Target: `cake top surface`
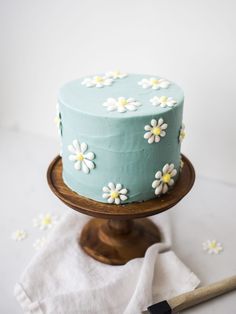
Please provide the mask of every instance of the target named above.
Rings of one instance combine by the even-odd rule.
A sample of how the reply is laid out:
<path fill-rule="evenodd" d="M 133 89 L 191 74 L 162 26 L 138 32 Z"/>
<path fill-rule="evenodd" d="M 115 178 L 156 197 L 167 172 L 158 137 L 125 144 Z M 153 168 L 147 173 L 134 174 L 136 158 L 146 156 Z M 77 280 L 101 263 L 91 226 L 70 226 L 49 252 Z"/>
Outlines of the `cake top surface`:
<path fill-rule="evenodd" d="M 154 75 L 132 74 L 128 74 L 117 71 L 109 72 L 108 73 L 84 77 L 80 79 L 72 81 L 66 84 L 59 90 L 58 102 L 77 111 L 88 114 L 113 118 L 123 118 L 150 115 L 164 112 L 170 110 L 174 107 L 183 103 L 184 97 L 182 89 L 174 83 L 164 78 Z"/>

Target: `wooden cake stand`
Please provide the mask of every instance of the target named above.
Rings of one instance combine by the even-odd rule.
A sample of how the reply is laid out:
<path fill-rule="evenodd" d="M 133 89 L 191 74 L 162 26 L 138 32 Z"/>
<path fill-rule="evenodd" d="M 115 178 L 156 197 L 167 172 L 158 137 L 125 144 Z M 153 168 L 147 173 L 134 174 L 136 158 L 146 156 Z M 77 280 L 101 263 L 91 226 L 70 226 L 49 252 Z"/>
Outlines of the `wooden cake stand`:
<path fill-rule="evenodd" d="M 47 176 L 48 183 L 52 191 L 60 200 L 73 209 L 87 215 L 97 217 L 90 220 L 83 228 L 79 242 L 84 251 L 93 258 L 101 262 L 112 265 L 122 265 L 134 258 L 143 257 L 147 248 L 153 244 L 161 241 L 161 235 L 159 229 L 146 217 L 160 213 L 176 205 L 191 189 L 195 180 L 195 172 L 191 163 L 186 157 L 182 155 L 184 166 L 178 180 L 173 188 L 171 192 L 151 200 L 138 203 L 132 203 L 124 205 L 112 205 L 91 200 L 81 196 L 74 192 L 64 184 L 62 177 L 62 164 L 61 157 L 57 156 L 51 163 L 48 169 Z"/>

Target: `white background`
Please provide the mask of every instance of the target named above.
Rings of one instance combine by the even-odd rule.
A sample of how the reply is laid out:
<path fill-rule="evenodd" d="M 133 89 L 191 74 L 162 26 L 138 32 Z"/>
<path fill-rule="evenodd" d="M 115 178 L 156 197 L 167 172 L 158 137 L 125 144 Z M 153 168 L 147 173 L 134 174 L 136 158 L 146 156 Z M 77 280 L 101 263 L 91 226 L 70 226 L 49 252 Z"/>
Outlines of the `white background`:
<path fill-rule="evenodd" d="M 31 0 L 2 0 L 0 14 L 1 27 L 0 74 L 1 103 L 0 112 L 0 125 L 18 130 L 22 129 L 52 137 L 58 136 L 53 121 L 58 88 L 67 81 L 82 76 L 114 69 L 131 72 L 158 74 L 176 82 L 184 89 L 186 95 L 184 117 L 188 136 L 183 146 L 183 152 L 189 156 L 197 169 L 198 174 L 236 184 L 236 143 L 235 139 L 236 103 L 236 39 L 236 0 L 199 0 L 195 1 L 185 0 L 172 1 L 168 0 L 121 0 L 117 1 L 107 0 L 92 1 L 64 0 L 39 1 Z"/>

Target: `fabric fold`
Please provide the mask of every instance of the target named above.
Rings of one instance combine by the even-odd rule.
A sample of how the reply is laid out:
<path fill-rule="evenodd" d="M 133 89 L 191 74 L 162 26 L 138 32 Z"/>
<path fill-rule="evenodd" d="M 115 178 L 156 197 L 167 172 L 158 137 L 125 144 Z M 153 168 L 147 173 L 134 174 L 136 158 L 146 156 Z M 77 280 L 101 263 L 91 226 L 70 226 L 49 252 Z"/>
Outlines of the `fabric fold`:
<path fill-rule="evenodd" d="M 61 221 L 51 233 L 46 246 L 34 257 L 25 270 L 15 288 L 15 296 L 26 314 L 76 314 L 123 314 L 140 314 L 151 304 L 159 301 L 193 289 L 198 286 L 199 280 L 179 259 L 171 249 L 171 237 L 167 213 L 152 217 L 152 221 L 160 228 L 163 242 L 152 245 L 147 251 L 143 258 L 136 258 L 121 266 L 114 266 L 103 264 L 86 255 L 79 245 L 78 240 L 81 230 L 89 218 L 79 213 L 70 212 Z"/>

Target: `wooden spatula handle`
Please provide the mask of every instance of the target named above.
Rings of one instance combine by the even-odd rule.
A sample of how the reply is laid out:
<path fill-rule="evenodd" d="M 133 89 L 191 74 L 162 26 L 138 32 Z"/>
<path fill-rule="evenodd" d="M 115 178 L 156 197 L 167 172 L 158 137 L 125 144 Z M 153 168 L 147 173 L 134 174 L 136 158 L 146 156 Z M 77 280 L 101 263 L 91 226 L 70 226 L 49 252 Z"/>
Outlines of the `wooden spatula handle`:
<path fill-rule="evenodd" d="M 223 294 L 232 290 L 236 289 L 236 276 L 232 276 L 234 277 L 231 277 L 204 287 L 199 288 L 193 291 L 185 293 L 181 295 L 168 300 L 168 304 L 172 307 L 173 313 L 177 313 L 182 310 L 189 308 L 195 305 L 203 302 L 215 297 Z"/>

